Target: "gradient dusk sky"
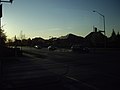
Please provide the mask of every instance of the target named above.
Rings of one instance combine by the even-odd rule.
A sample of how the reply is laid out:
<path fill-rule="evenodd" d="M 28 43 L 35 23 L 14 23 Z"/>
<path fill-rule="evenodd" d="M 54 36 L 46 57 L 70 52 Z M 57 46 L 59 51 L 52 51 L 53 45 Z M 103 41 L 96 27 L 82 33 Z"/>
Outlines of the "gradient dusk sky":
<path fill-rule="evenodd" d="M 19 38 L 21 30 L 22 31 L 24 35 L 25 34 L 27 38 L 29 37 L 33 38 L 34 37 L 39 36 L 43 38 L 49 38 L 50 36 L 57 37 L 65 35 L 69 33 L 72 33 L 84 37 L 92 31 L 93 31 L 93 26 L 95 26 L 102 30 L 103 30 L 103 17 L 98 14 L 92 11 L 95 10 L 99 12 L 104 15 L 105 15 L 106 21 L 106 30 L 107 36 L 110 36 L 110 32 L 111 34 L 113 27 L 115 30 L 117 34 L 118 30 L 120 33 L 120 0 L 14 0 L 13 5 L 4 3 L 3 6 L 3 10 L 2 25 L 4 25 L 4 29 L 6 33 L 6 35 L 10 38 L 14 37 L 16 34 Z"/>

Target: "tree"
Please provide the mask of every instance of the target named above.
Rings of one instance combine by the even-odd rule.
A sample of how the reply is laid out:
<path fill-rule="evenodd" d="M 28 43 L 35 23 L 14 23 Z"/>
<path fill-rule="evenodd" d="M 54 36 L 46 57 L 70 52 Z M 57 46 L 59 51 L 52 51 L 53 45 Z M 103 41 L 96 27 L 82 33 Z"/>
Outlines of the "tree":
<path fill-rule="evenodd" d="M 7 37 L 5 34 L 3 29 L 0 29 L 0 46 L 5 46 L 5 42 Z"/>
<path fill-rule="evenodd" d="M 111 37 L 116 37 L 116 34 L 113 28 L 113 31 L 111 35 Z"/>

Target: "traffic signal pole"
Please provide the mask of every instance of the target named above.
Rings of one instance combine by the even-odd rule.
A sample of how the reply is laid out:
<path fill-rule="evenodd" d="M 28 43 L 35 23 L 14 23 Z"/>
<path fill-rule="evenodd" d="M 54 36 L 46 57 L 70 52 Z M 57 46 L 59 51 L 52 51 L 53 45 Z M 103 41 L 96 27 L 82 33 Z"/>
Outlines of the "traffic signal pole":
<path fill-rule="evenodd" d="M 0 0 L 0 46 L 1 44 L 1 39 L 2 27 L 1 29 L 2 24 L 1 20 L 2 16 L 2 3 L 11 3 L 12 5 L 13 0 L 6 1 Z"/>
<path fill-rule="evenodd" d="M 0 60 L 0 69 L 1 67 L 0 71 L 1 69 L 0 74 L 0 90 L 4 89 L 4 73 L 3 69 L 4 71 L 3 64 L 4 66 L 3 60 Z M 1 37 L 2 31 L 2 26 L 1 28 L 2 24 L 2 20 L 1 22 L 2 14 L 2 3 L 12 3 L 14 1 L 12 0 L 6 1 L 0 0 L 0 46 L 1 44 L 1 39 L 2 35 Z M 1 45 L 0 48 L 2 48 Z"/>
<path fill-rule="evenodd" d="M 1 0 L 0 1 L 0 46 L 1 44 L 1 35 L 2 31 L 1 27 L 2 23 L 1 24 L 2 12 L 2 7 Z"/>

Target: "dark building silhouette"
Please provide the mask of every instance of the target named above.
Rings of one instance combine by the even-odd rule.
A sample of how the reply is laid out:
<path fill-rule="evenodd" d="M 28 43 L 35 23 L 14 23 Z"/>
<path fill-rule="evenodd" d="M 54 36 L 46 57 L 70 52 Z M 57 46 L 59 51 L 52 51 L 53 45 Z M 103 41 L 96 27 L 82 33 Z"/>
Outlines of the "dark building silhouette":
<path fill-rule="evenodd" d="M 88 34 L 85 38 L 85 40 L 87 44 L 87 46 L 92 47 L 104 47 L 105 43 L 105 39 L 107 39 L 107 37 L 99 31 L 97 31 L 97 28 L 94 28 L 94 31 Z"/>
<path fill-rule="evenodd" d="M 22 45 L 27 46 L 33 46 L 38 45 L 42 47 L 47 47 L 51 45 L 55 46 L 59 48 L 72 48 L 70 47 L 74 45 L 78 45 L 90 47 L 104 48 L 106 44 L 106 48 L 120 48 L 120 35 L 118 31 L 117 35 L 114 30 L 113 28 L 113 30 L 110 37 L 109 38 L 103 34 L 103 32 L 99 30 L 95 27 L 94 28 L 93 32 L 90 32 L 87 36 L 83 37 L 72 34 L 71 33 L 64 36 L 59 37 L 57 38 L 58 37 L 53 37 L 49 39 L 44 39 L 40 37 L 36 37 L 32 39 L 28 38 L 30 39 L 23 39 L 22 41 Z M 12 44 L 10 45 L 15 45 L 20 46 L 21 44 L 21 40 L 15 40 L 15 42 L 11 43 L 13 42 L 9 42 Z"/>
<path fill-rule="evenodd" d="M 57 47 L 69 48 L 73 45 L 79 44 L 83 44 L 84 42 L 84 38 L 80 36 L 77 36 L 73 34 L 67 34 L 66 36 L 62 36 L 58 38 L 54 41 L 54 45 L 59 46 Z"/>
<path fill-rule="evenodd" d="M 35 37 L 37 38 L 34 38 L 30 41 L 32 41 L 32 46 L 37 45 L 44 46 L 45 42 L 45 40 L 44 39 L 40 37 Z"/>

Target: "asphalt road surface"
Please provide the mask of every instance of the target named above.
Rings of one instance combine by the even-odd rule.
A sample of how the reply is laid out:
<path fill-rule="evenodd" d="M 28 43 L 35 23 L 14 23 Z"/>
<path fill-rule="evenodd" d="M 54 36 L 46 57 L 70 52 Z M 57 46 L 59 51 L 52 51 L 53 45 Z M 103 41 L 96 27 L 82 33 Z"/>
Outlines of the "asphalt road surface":
<path fill-rule="evenodd" d="M 85 84 L 88 86 L 92 87 L 97 90 L 119 90 L 120 88 L 120 51 L 117 49 L 111 49 L 105 50 L 103 49 L 99 50 L 101 49 L 91 50 L 93 51 L 87 54 L 77 53 L 72 52 L 69 50 L 61 50 L 51 51 L 53 52 L 46 50 L 48 49 L 40 49 L 28 48 L 24 48 L 24 50 L 32 53 L 36 53 L 37 54 L 32 54 L 33 56 L 31 57 L 36 58 L 36 61 L 34 62 L 42 64 L 43 66 L 44 67 L 51 71 L 55 73 L 63 74 L 67 74 L 65 75 L 68 76 Z"/>
<path fill-rule="evenodd" d="M 49 82 L 47 81 L 55 82 L 55 80 L 58 80 L 58 77 L 54 75 L 56 75 L 65 76 L 70 79 L 75 81 L 78 82 L 77 86 L 83 87 L 79 89 L 82 90 L 120 90 L 120 51 L 115 49 L 110 49 L 106 50 L 102 49 L 92 49 L 90 53 L 85 54 L 72 52 L 73 51 L 64 49 L 59 49 L 55 51 L 50 51 L 46 48 L 41 49 L 37 49 L 28 47 L 24 47 L 22 48 L 23 52 L 23 55 L 26 57 L 16 57 L 17 59 L 17 61 L 12 59 L 12 63 L 9 59 L 3 62 L 2 62 L 4 66 L 3 72 L 4 76 L 2 77 L 8 82 L 4 84 L 3 85 L 5 90 L 7 89 L 4 87 L 10 88 L 14 87 L 18 89 L 19 87 L 23 87 L 27 86 L 31 87 L 28 89 L 33 89 L 32 86 L 38 87 L 41 82 L 39 81 L 42 81 L 42 85 L 44 86 L 43 82 L 44 83 Z M 53 86 L 55 88 L 52 90 L 56 90 L 56 86 L 61 88 L 57 89 L 58 90 L 80 90 L 72 87 L 73 82 L 71 85 L 68 85 L 72 88 L 68 89 L 69 88 L 63 89 L 64 88 L 60 86 L 62 84 L 59 84 L 53 85 L 49 83 L 50 85 L 46 88 L 38 88 L 41 90 L 49 90 L 49 88 Z M 64 79 L 63 79 L 62 83 L 66 83 Z M 34 85 L 35 82 L 39 84 L 38 85 Z M 44 79 L 39 77 L 43 77 L 44 75 Z M 23 89 L 24 88 L 20 88 L 19 90 Z M 21 84 L 19 83 L 22 83 L 22 86 L 20 86 Z M 29 79 L 33 79 L 34 80 L 29 80 Z M 28 84 L 28 82 L 30 83 L 32 84 Z M 54 76 L 54 80 L 53 78 Z"/>

